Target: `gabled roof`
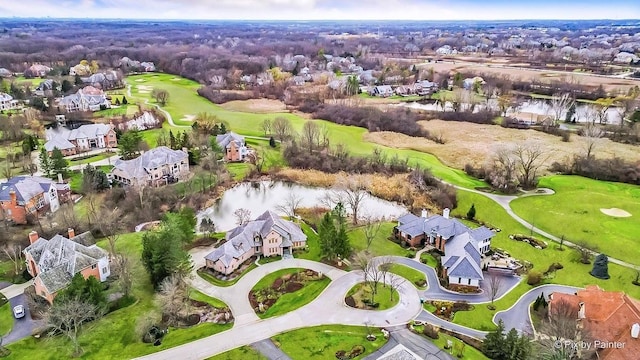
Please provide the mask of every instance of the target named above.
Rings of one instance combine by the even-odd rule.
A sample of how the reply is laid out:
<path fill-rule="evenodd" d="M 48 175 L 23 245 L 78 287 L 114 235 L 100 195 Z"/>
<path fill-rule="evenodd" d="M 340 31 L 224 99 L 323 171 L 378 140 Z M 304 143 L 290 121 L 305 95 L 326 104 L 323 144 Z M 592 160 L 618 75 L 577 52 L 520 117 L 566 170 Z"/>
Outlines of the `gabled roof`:
<path fill-rule="evenodd" d="M 53 180 L 37 176 L 17 176 L 10 179 L 5 183 L 0 184 L 0 200 L 11 200 L 10 193 L 13 190 L 16 194 L 16 199 L 20 201 L 27 201 L 38 195 L 47 191 L 56 184 Z"/>
<path fill-rule="evenodd" d="M 120 172 L 128 178 L 146 179 L 150 169 L 173 164 L 188 160 L 188 154 L 182 150 L 173 150 L 165 146 L 160 146 L 146 152 L 134 159 L 130 160 L 117 160 L 114 164 L 114 168 L 111 172 Z"/>
<path fill-rule="evenodd" d="M 271 211 L 266 211 L 254 220 L 230 230 L 226 235 L 227 242 L 210 253 L 204 258 L 214 262 L 220 260 L 226 267 L 230 264 L 234 258 L 239 258 L 254 247 L 265 237 L 272 231 L 275 231 L 283 237 L 283 246 L 293 246 L 292 241 L 306 241 L 307 237 L 302 231 L 299 226 L 292 222 L 283 219 L 278 215 Z"/>
<path fill-rule="evenodd" d="M 235 142 L 237 146 L 242 146 L 244 143 L 244 137 L 232 132 L 227 132 L 229 133 L 218 135 L 216 137 L 216 141 L 219 146 L 223 149 L 225 149 L 233 142 Z"/>
<path fill-rule="evenodd" d="M 476 242 L 469 232 L 464 233 L 456 236 L 446 242 L 445 255 L 442 260 L 443 266 L 448 269 L 447 274 L 453 277 L 459 277 L 472 279 L 483 280 L 483 276 L 481 268 L 481 256 Z"/>
<path fill-rule="evenodd" d="M 40 237 L 33 243 L 22 251 L 26 254 L 29 254 L 38 265 L 39 272 L 38 276 L 49 292 L 53 293 L 67 286 L 76 273 L 88 267 L 98 263 L 99 259 L 106 257 L 107 253 L 95 245 L 87 246 L 80 243 L 80 241 L 86 241 L 89 236 L 84 233 L 70 239 L 60 235 L 55 236 L 49 240 Z"/>
<path fill-rule="evenodd" d="M 44 144 L 46 151 L 53 151 L 56 147 L 60 150 L 72 149 L 76 146 L 67 140 L 61 137 L 54 137 L 54 138 L 48 141 Z"/>

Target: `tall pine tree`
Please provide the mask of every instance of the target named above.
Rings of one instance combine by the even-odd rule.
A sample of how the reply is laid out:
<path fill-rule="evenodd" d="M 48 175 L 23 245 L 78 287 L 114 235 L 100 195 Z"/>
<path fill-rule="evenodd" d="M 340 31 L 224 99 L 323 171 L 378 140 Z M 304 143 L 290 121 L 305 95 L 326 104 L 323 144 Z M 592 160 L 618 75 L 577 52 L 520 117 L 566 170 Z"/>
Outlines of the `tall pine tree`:
<path fill-rule="evenodd" d="M 331 215 L 328 211 L 323 217 L 321 222 L 318 227 L 319 244 L 322 256 L 324 258 L 331 260 L 335 257 L 334 244 L 337 233 L 335 225 Z"/>
<path fill-rule="evenodd" d="M 50 175 L 53 177 L 57 177 L 58 174 L 62 174 L 63 177 L 66 177 L 69 171 L 68 168 L 69 164 L 62 153 L 57 147 L 53 149 L 50 161 L 51 173 Z"/>
<path fill-rule="evenodd" d="M 46 177 L 51 177 L 52 170 L 51 161 L 51 160 L 48 153 L 44 147 L 42 147 L 40 151 L 39 159 L 40 163 L 40 168 L 43 173 Z"/>

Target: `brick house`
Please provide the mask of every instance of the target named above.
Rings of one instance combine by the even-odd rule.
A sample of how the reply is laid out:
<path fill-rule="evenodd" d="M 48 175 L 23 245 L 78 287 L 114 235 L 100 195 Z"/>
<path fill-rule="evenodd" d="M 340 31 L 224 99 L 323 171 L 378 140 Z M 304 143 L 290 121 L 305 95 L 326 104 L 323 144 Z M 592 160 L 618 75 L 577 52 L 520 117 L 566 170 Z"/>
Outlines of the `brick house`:
<path fill-rule="evenodd" d="M 55 129 L 50 129 L 46 130 L 46 137 L 48 141 L 43 145 L 49 154 L 56 148 L 62 151 L 63 155 L 72 155 L 96 149 L 112 149 L 118 147 L 117 137 L 113 125 L 109 124 L 87 124 L 71 130 L 61 126 Z"/>
<path fill-rule="evenodd" d="M 605 291 L 596 285 L 591 285 L 582 290 L 578 290 L 575 294 L 553 293 L 549 295 L 549 304 L 548 308 L 549 316 L 554 316 L 558 313 L 564 314 L 566 310 L 575 316 L 576 324 L 579 328 L 585 328 L 591 338 L 593 348 L 597 350 L 597 358 L 607 360 L 636 360 L 640 351 L 640 301 L 632 298 L 623 292 L 617 292 Z M 565 306 L 569 309 L 560 309 Z"/>
<path fill-rule="evenodd" d="M 114 163 L 114 167 L 109 174 L 110 178 L 125 185 L 136 187 L 153 186 L 160 186 L 186 179 L 189 175 L 189 169 L 188 154 L 186 149 L 180 150 L 173 150 L 165 146 L 160 146 L 141 154 L 137 158 L 130 160 L 118 160 Z"/>
<path fill-rule="evenodd" d="M 283 219 L 273 212 L 267 211 L 254 220 L 233 229 L 226 233 L 226 242 L 205 257 L 207 267 L 225 275 L 231 274 L 244 262 L 255 255 L 261 255 L 266 257 L 277 256 L 289 257 L 293 249 L 305 247 L 307 238 L 298 225 L 292 222 Z"/>
<path fill-rule="evenodd" d="M 244 161 L 248 154 L 248 150 L 245 144 L 244 137 L 232 132 L 228 132 L 228 133 L 216 136 L 216 142 L 224 152 L 224 157 L 225 161 L 231 162 L 235 162 Z"/>
<path fill-rule="evenodd" d="M 402 216 L 398 219 L 398 224 L 394 229 L 394 236 L 413 247 L 432 246 L 445 255 L 441 258 L 442 268 L 440 277 L 446 279 L 451 286 L 478 288 L 483 278 L 481 259 L 483 255 L 490 250 L 490 242 L 495 233 L 484 226 L 475 229 L 471 229 L 455 218 L 450 218 L 450 209 L 443 209 L 443 215 L 428 216 L 427 210 L 423 210 L 420 217 L 409 213 Z"/>
<path fill-rule="evenodd" d="M 30 215 L 36 216 L 48 212 L 54 212 L 58 210 L 61 203 L 69 200 L 70 196 L 70 188 L 68 184 L 54 181 L 50 179 L 36 176 L 17 176 L 10 179 L 5 183 L 0 184 L 0 205 L 2 209 L 0 213 L 0 219 L 7 220 L 15 224 L 26 224 Z"/>
<path fill-rule="evenodd" d="M 92 276 L 102 282 L 106 281 L 110 273 L 108 253 L 95 245 L 93 238 L 89 232 L 81 234 L 76 236 L 73 229 L 69 229 L 67 238 L 58 234 L 49 240 L 39 237 L 37 232 L 33 231 L 29 234 L 30 245 L 23 250 L 25 257 L 27 270 L 34 278 L 34 284 L 36 293 L 51 303 L 59 292 L 68 286 L 75 274 L 80 273 L 86 279 Z"/>

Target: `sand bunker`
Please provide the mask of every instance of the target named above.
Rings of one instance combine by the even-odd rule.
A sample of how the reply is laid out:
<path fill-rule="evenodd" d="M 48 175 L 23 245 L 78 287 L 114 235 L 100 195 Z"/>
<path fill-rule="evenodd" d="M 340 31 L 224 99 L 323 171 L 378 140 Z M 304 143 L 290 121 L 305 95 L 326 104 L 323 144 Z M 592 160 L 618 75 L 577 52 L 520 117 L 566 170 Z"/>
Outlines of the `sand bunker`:
<path fill-rule="evenodd" d="M 137 79 L 134 81 L 139 82 L 143 82 L 147 80 L 143 79 Z"/>
<path fill-rule="evenodd" d="M 175 77 L 170 80 L 174 81 L 179 81 L 183 79 Z"/>
<path fill-rule="evenodd" d="M 185 114 L 183 118 L 182 118 L 179 120 L 186 121 L 190 121 L 190 122 L 194 120 L 196 116 L 194 115 L 189 114 Z"/>
<path fill-rule="evenodd" d="M 143 85 L 137 85 L 137 88 L 140 90 L 152 90 L 153 88 L 151 86 Z"/>
<path fill-rule="evenodd" d="M 632 214 L 624 210 L 617 208 L 611 208 L 607 209 L 601 208 L 600 211 L 605 214 L 609 216 L 616 217 L 630 217 L 633 215 Z"/>

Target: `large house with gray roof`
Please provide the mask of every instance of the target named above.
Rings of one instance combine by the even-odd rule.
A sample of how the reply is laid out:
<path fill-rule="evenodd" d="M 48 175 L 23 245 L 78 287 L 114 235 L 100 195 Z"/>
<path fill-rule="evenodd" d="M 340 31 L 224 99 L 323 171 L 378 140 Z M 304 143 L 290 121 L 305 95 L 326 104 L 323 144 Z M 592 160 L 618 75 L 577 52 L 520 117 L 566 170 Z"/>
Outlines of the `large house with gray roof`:
<path fill-rule="evenodd" d="M 476 288 L 480 286 L 479 282 L 483 279 L 481 261 L 482 255 L 490 250 L 490 242 L 495 233 L 484 226 L 472 229 L 456 219 L 449 216 L 449 209 L 444 209 L 443 214 L 439 215 L 428 216 L 427 210 L 423 210 L 420 217 L 410 213 L 402 216 L 398 219 L 398 224 L 394 229 L 395 237 L 414 247 L 425 246 L 432 246 L 445 255 L 441 258 L 442 268 L 441 277 L 447 279 L 450 285 L 470 287 Z"/>
<path fill-rule="evenodd" d="M 216 135 L 216 141 L 219 147 L 224 150 L 224 157 L 225 161 L 232 162 L 244 161 L 248 154 L 248 150 L 245 144 L 244 137 L 232 132 L 227 132 L 226 134 Z"/>
<path fill-rule="evenodd" d="M 160 186 L 180 181 L 186 179 L 189 174 L 189 169 L 188 154 L 186 149 L 180 150 L 173 150 L 165 146 L 160 146 L 143 153 L 135 159 L 129 160 L 118 160 L 114 163 L 114 167 L 109 175 L 111 179 L 128 186 L 139 188 L 147 186 Z"/>
<path fill-rule="evenodd" d="M 307 238 L 298 225 L 290 221 L 285 220 L 272 211 L 267 211 L 254 220 L 233 229 L 226 233 L 226 242 L 205 257 L 206 267 L 228 276 L 247 260 L 256 255 L 261 255 L 267 257 L 276 256 L 291 257 L 293 249 L 305 247 Z"/>
<path fill-rule="evenodd" d="M 68 184 L 54 181 L 50 179 L 37 176 L 17 176 L 7 180 L 5 183 L 0 184 L 0 218 L 15 224 L 26 224 L 31 216 L 37 216 L 48 211 L 53 212 L 57 211 L 61 203 L 68 200 L 70 196 L 70 188 Z"/>
<path fill-rule="evenodd" d="M 56 148 L 62 151 L 63 155 L 67 156 L 97 149 L 115 148 L 118 146 L 116 133 L 112 125 L 108 124 L 87 124 L 71 130 L 61 125 L 54 129 L 48 129 L 45 134 L 47 141 L 44 146 L 49 155 Z"/>
<path fill-rule="evenodd" d="M 52 303 L 58 293 L 69 285 L 74 275 L 80 273 L 86 279 L 92 276 L 102 282 L 106 281 L 110 273 L 108 253 L 104 250 L 96 246 L 92 236 L 88 232 L 76 236 L 73 229 L 69 229 L 68 236 L 56 235 L 48 240 L 41 237 L 33 230 L 29 235 L 30 245 L 23 250 L 28 271 L 34 278 L 35 293 Z"/>
<path fill-rule="evenodd" d="M 111 104 L 103 91 L 92 86 L 87 86 L 87 87 L 80 89 L 74 94 L 63 97 L 58 103 L 58 106 L 68 112 L 85 111 L 97 111 L 103 109 L 110 108 Z"/>

